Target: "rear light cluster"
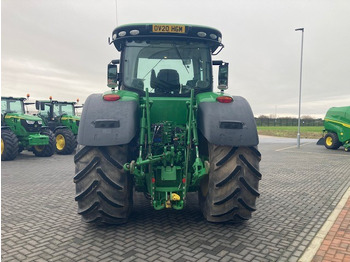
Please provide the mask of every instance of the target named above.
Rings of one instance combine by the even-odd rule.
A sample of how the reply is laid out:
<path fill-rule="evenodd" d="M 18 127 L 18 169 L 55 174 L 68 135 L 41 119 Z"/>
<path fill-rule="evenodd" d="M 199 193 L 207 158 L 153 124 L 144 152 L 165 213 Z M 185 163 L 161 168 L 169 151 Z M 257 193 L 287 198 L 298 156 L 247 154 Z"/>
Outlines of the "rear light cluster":
<path fill-rule="evenodd" d="M 115 94 L 107 94 L 103 96 L 103 99 L 106 101 L 116 101 L 120 99 L 121 97 L 119 95 Z"/>
<path fill-rule="evenodd" d="M 216 102 L 217 101 L 221 103 L 229 103 L 233 102 L 233 98 L 229 96 L 220 96 L 216 98 Z"/>

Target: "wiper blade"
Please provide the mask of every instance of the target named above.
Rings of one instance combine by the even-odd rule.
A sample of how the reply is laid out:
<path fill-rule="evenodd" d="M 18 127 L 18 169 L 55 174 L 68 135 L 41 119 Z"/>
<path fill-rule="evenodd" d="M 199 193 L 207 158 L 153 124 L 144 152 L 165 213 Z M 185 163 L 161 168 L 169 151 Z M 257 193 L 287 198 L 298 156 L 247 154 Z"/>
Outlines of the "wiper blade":
<path fill-rule="evenodd" d="M 164 58 L 161 59 L 156 63 L 157 64 L 153 66 L 146 74 L 142 79 L 143 80 L 145 80 L 146 76 L 161 62 Z"/>
<path fill-rule="evenodd" d="M 183 65 L 185 68 L 188 74 L 189 74 L 188 68 L 186 66 L 183 58 L 182 57 L 178 48 L 174 43 L 173 45 L 179 57 L 182 61 Z"/>

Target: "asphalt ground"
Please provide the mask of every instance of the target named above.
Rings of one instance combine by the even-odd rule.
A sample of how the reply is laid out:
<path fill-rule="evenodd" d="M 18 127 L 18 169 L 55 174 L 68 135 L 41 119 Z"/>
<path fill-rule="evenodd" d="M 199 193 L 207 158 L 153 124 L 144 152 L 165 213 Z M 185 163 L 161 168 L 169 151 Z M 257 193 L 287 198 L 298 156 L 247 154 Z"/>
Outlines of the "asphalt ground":
<path fill-rule="evenodd" d="M 323 146 L 316 146 L 316 140 L 303 140 L 300 149 L 295 147 L 296 139 L 288 139 L 261 137 L 259 148 L 262 154 L 260 169 L 263 176 L 259 190 L 261 194 L 252 219 L 242 224 L 213 224 L 205 221 L 199 209 L 197 195 L 193 193 L 189 195 L 187 205 L 183 211 L 169 210 L 155 211 L 141 193 L 134 193 L 134 208 L 129 223 L 119 226 L 99 227 L 81 222 L 74 199 L 75 195 L 73 155 L 67 156 L 55 155 L 49 158 L 38 158 L 29 152 L 23 153 L 13 161 L 1 163 L 1 250 L 1 261 L 8 261 L 298 261 L 334 209 L 350 185 L 350 154 L 343 149 L 335 150 L 328 150 Z"/>

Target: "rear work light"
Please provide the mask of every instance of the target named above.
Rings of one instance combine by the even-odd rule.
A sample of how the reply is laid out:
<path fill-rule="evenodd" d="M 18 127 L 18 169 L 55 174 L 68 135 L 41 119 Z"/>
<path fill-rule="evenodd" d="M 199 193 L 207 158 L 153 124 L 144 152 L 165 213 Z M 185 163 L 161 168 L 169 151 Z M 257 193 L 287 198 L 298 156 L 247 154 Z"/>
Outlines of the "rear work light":
<path fill-rule="evenodd" d="M 220 96 L 216 98 L 216 102 L 217 101 L 221 103 L 229 103 L 233 102 L 233 98 L 229 96 Z"/>
<path fill-rule="evenodd" d="M 120 99 L 121 97 L 119 95 L 115 94 L 107 94 L 103 96 L 103 99 L 106 101 L 116 101 Z"/>

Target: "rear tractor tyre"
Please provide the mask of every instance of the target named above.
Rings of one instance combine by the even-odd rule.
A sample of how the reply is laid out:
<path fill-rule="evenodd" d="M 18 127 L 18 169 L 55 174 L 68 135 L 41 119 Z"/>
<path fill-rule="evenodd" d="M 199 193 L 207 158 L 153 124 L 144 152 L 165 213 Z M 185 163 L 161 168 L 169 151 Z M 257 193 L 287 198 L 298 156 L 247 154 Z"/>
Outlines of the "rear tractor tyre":
<path fill-rule="evenodd" d="M 199 192 L 199 203 L 204 217 L 210 222 L 241 222 L 250 219 L 252 214 L 256 209 L 255 203 L 260 194 L 258 191 L 258 185 L 262 175 L 259 171 L 259 163 L 261 159 L 261 155 L 256 147 L 240 147 L 220 146 L 209 144 L 209 154 L 210 168 L 209 175 L 202 179 Z"/>
<path fill-rule="evenodd" d="M 114 146 L 94 147 L 78 145 L 76 154 L 74 158 L 76 174 L 73 181 L 76 185 L 76 195 L 75 199 L 78 203 L 78 214 L 82 215 L 82 220 L 88 223 L 103 224 L 122 224 L 127 222 L 131 212 L 133 204 L 133 189 L 131 176 L 123 169 L 123 165 L 127 162 L 128 149 L 128 145 L 118 146 Z"/>
<path fill-rule="evenodd" d="M 55 150 L 55 137 L 52 131 L 48 129 L 45 129 L 39 134 L 44 135 L 45 135 L 49 137 L 49 144 L 45 145 L 41 145 L 33 146 L 33 153 L 38 157 L 50 157 L 54 154 Z"/>
<path fill-rule="evenodd" d="M 56 151 L 57 154 L 67 155 L 72 153 L 77 145 L 75 136 L 74 135 L 71 130 L 65 128 L 63 129 L 58 129 L 55 131 Z"/>
<path fill-rule="evenodd" d="M 17 157 L 19 150 L 19 144 L 18 139 L 14 133 L 9 129 L 2 129 L 1 132 L 1 160 L 4 161 L 9 161 L 14 159 Z"/>
<path fill-rule="evenodd" d="M 334 150 L 338 149 L 341 145 L 341 144 L 338 138 L 337 134 L 333 133 L 327 133 L 325 136 L 325 147 L 328 149 L 334 149 Z"/>

